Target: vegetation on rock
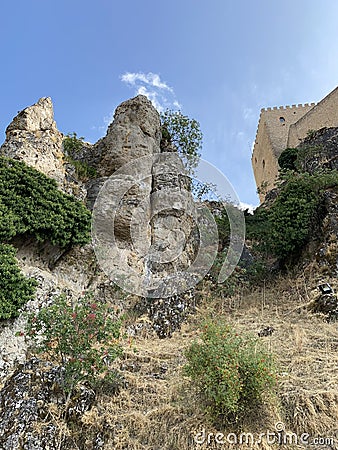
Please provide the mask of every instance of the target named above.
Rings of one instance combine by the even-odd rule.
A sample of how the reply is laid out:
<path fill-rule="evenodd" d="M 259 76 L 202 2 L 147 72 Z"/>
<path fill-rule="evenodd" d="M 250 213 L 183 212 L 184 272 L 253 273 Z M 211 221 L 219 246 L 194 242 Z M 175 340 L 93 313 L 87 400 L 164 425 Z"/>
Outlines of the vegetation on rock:
<path fill-rule="evenodd" d="M 12 318 L 18 316 L 19 310 L 26 302 L 32 298 L 35 292 L 36 281 L 32 279 L 27 279 L 21 272 L 15 257 L 16 251 L 12 245 L 0 244 L 0 320 Z"/>
<path fill-rule="evenodd" d="M 202 144 L 202 134 L 199 123 L 195 119 L 191 119 L 187 116 L 183 115 L 180 111 L 167 110 L 161 114 L 162 130 L 162 138 L 176 147 L 189 173 L 192 173 L 197 164 L 200 157 L 200 152 Z"/>
<path fill-rule="evenodd" d="M 275 374 L 272 356 L 259 345 L 258 339 L 250 335 L 240 334 L 228 324 L 220 322 L 209 321 L 204 326 L 201 337 L 202 342 L 194 341 L 186 352 L 187 362 L 185 373 L 190 377 L 202 396 L 206 409 L 214 419 L 225 418 L 239 419 L 243 414 L 247 414 L 263 402 L 263 393 L 267 394 L 275 384 Z"/>
<path fill-rule="evenodd" d="M 72 165 L 74 166 L 76 175 L 78 179 L 86 181 L 91 178 L 94 178 L 97 174 L 97 170 L 93 167 L 84 162 L 79 159 L 79 154 L 83 146 L 84 137 L 78 137 L 76 133 L 75 132 L 67 134 L 63 141 L 63 146 L 65 153 L 66 160 Z"/>
<path fill-rule="evenodd" d="M 90 241 L 90 223 L 91 215 L 84 205 L 73 197 L 65 194 L 57 189 L 56 181 L 49 178 L 42 173 L 22 162 L 12 160 L 4 157 L 0 157 L 0 209 L 2 213 L 0 220 L 0 241 L 8 241 L 15 236 L 27 233 L 34 236 L 39 242 L 48 240 L 54 245 L 58 245 L 63 248 L 75 245 L 83 245 Z"/>
<path fill-rule="evenodd" d="M 38 313 L 29 316 L 27 328 L 27 336 L 31 339 L 33 351 L 37 353 L 47 353 L 53 361 L 61 365 L 65 370 L 62 388 L 65 392 L 71 392 L 78 382 L 85 380 L 93 385 L 104 379 L 111 382 L 116 379 L 116 373 L 111 367 L 113 362 L 122 352 L 118 339 L 120 335 L 121 322 L 112 318 L 113 312 L 109 306 L 100 302 L 94 302 L 88 293 L 72 304 L 63 296 L 58 297 L 51 305 L 40 309 Z"/>
<path fill-rule="evenodd" d="M 91 214 L 82 203 L 71 196 L 63 193 L 57 189 L 56 181 L 49 178 L 42 173 L 20 161 L 15 161 L 5 157 L 0 157 L 0 242 L 8 245 L 0 245 L 0 282 L 1 288 L 0 319 L 16 317 L 19 313 L 18 309 L 34 295 L 34 282 L 26 279 L 21 275 L 15 259 L 15 250 L 10 244 L 11 240 L 16 236 L 27 234 L 33 236 L 39 242 L 48 241 L 63 248 L 68 248 L 75 245 L 85 245 L 90 239 Z"/>

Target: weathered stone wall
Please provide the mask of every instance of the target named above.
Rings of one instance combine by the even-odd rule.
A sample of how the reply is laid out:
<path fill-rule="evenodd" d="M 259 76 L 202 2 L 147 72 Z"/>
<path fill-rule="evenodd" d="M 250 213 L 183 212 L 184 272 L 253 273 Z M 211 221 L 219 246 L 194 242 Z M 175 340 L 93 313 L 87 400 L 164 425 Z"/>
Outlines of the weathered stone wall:
<path fill-rule="evenodd" d="M 313 108 L 315 104 L 296 105 L 263 109 L 262 108 L 253 151 L 252 162 L 257 188 L 261 188 L 264 183 L 268 191 L 273 188 L 278 174 L 278 158 L 281 153 L 287 146 L 288 137 L 290 126 L 299 120 L 305 114 Z M 264 200 L 264 193 L 260 193 L 260 201 Z"/>
<path fill-rule="evenodd" d="M 257 187 L 259 188 L 264 184 L 270 191 L 275 185 L 276 178 L 278 174 L 278 158 L 283 150 L 288 147 L 297 147 L 301 141 L 306 137 L 309 130 L 318 130 L 325 127 L 334 127 L 338 126 L 338 87 L 317 104 L 314 103 L 302 105 L 302 104 L 283 107 L 262 109 L 258 126 L 252 157 L 252 164 Z M 264 200 L 265 194 L 260 193 L 260 201 Z"/>
<path fill-rule="evenodd" d="M 301 139 L 305 138 L 309 130 L 317 130 L 326 127 L 334 127 L 338 126 L 338 86 L 322 100 L 295 123 L 290 126 L 289 135 L 287 145 L 289 147 L 297 147 Z"/>

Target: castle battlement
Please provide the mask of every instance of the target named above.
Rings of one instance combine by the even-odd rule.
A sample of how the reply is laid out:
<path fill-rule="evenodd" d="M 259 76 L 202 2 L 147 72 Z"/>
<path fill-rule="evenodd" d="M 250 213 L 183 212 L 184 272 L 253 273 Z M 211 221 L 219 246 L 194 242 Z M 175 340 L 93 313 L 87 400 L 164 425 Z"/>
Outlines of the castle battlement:
<path fill-rule="evenodd" d="M 309 130 L 317 130 L 324 127 L 329 127 L 338 126 L 338 86 L 323 99 L 319 102 L 293 104 L 293 105 L 278 106 L 262 108 L 258 124 L 252 156 L 252 162 L 257 188 L 265 186 L 266 192 L 272 189 L 275 185 L 279 170 L 278 159 L 281 153 L 288 147 L 297 147 L 300 141 L 305 138 Z M 265 197 L 265 192 L 260 193 L 260 200 L 263 201 Z"/>
<path fill-rule="evenodd" d="M 278 111 L 290 110 L 291 109 L 306 108 L 315 106 L 317 104 L 314 102 L 311 103 L 297 104 L 282 106 L 284 105 L 277 107 L 278 106 L 270 107 L 266 107 L 261 109 L 261 112 Z"/>

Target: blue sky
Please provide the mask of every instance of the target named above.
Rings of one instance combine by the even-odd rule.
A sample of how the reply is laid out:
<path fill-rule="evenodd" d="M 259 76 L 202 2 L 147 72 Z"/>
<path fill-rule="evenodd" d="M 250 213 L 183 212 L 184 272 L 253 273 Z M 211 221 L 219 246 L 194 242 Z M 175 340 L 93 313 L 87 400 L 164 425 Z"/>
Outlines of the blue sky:
<path fill-rule="evenodd" d="M 202 156 L 224 173 L 233 185 L 241 201 L 250 204 L 258 204 L 251 164 L 251 147 L 254 140 L 261 107 L 318 101 L 337 86 L 338 74 L 337 46 L 338 42 L 338 2 L 334 0 L 208 0 L 172 0 L 168 2 L 149 0 L 89 0 L 17 0 L 13 2 L 2 2 L 0 36 L 1 58 L 0 83 L 0 129 L 2 143 L 6 127 L 19 110 L 34 103 L 42 96 L 52 96 L 58 129 L 65 133 L 74 131 L 93 143 L 105 134 L 109 119 L 118 104 L 140 92 L 146 93 L 161 107 L 180 105 L 183 113 L 199 121 L 204 135 Z"/>

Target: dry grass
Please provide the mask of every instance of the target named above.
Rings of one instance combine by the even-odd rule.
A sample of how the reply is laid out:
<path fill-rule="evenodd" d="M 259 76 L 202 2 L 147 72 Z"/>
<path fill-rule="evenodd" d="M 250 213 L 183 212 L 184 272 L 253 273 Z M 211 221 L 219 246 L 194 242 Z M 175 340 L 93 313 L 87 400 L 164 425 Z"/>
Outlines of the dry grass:
<path fill-rule="evenodd" d="M 326 323 L 323 317 L 309 313 L 305 306 L 319 293 L 315 290 L 316 284 L 309 285 L 306 274 L 296 280 L 288 277 L 279 279 L 272 285 L 262 286 L 248 293 L 240 292 L 231 299 L 213 299 L 207 289 L 196 315 L 190 317 L 189 321 L 169 339 L 160 340 L 150 332 L 146 320 L 143 333 L 131 340 L 125 339 L 125 355 L 120 367 L 128 385 L 117 395 L 100 394 L 95 406 L 82 417 L 82 438 L 76 440 L 81 448 L 92 449 L 93 435 L 101 436 L 105 443 L 104 449 L 121 450 L 197 450 L 226 448 L 235 449 L 257 448 L 269 450 L 277 446 L 264 442 L 251 445 L 216 444 L 213 437 L 210 443 L 195 444 L 194 435 L 204 429 L 209 433 L 221 432 L 226 435 L 235 430 L 230 424 L 215 428 L 202 409 L 200 399 L 187 378 L 182 376 L 182 368 L 185 363 L 184 351 L 199 334 L 198 323 L 205 317 L 223 317 L 239 329 L 255 333 L 269 325 L 275 329 L 271 336 L 261 338 L 268 349 L 276 355 L 279 377 L 277 397 L 268 399 L 263 409 L 248 417 L 238 432 L 252 432 L 255 436 L 268 430 L 275 431 L 276 422 L 284 422 L 286 430 L 298 434 L 307 433 L 312 436 L 332 437 L 337 432 L 338 416 L 338 341 L 337 323 Z M 306 448 L 321 449 L 337 448 L 337 437 L 334 445 L 308 446 Z M 281 447 L 292 449 L 305 447 L 289 444 Z"/>

